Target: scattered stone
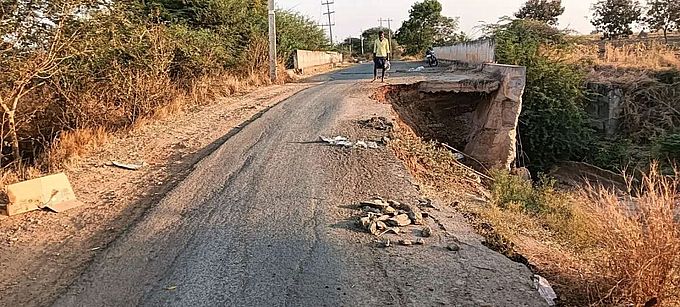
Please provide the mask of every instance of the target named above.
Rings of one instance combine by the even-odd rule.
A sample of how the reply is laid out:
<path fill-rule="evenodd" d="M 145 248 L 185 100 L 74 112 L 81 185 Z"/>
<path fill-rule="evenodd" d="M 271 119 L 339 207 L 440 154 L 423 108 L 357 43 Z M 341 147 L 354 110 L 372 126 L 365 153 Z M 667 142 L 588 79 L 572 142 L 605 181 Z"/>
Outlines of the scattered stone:
<path fill-rule="evenodd" d="M 413 245 L 413 242 L 409 240 L 405 239 L 401 240 L 400 239 L 399 243 L 404 246 L 409 246 Z"/>
<path fill-rule="evenodd" d="M 412 220 L 414 224 L 419 225 L 423 225 L 424 223 L 422 212 L 417 206 L 410 206 L 410 210 L 408 212 L 408 217 Z"/>
<path fill-rule="evenodd" d="M 362 209 L 363 211 L 368 212 L 379 214 L 383 212 L 380 209 L 369 206 L 364 206 Z"/>
<path fill-rule="evenodd" d="M 417 245 L 424 245 L 425 243 L 423 239 L 421 238 L 417 238 L 414 243 Z"/>
<path fill-rule="evenodd" d="M 390 206 L 386 207 L 382 210 L 382 213 L 386 214 L 390 214 L 390 215 L 395 213 L 397 210 Z"/>
<path fill-rule="evenodd" d="M 361 140 L 359 141 L 357 141 L 354 145 L 355 148 L 360 148 L 367 149 L 369 148 L 368 145 L 365 141 Z"/>
<path fill-rule="evenodd" d="M 382 210 L 389 206 L 390 205 L 381 199 L 375 199 L 373 200 L 360 202 L 361 205 L 366 206 L 367 206 L 381 210 Z"/>
<path fill-rule="evenodd" d="M 387 118 L 383 117 L 372 117 L 372 118 L 365 120 L 361 120 L 359 121 L 359 125 L 365 128 L 372 128 L 378 130 L 384 131 L 388 131 L 392 130 L 393 126 L 393 123 L 388 120 Z"/>
<path fill-rule="evenodd" d="M 359 226 L 364 229 L 368 229 L 368 228 L 371 223 L 371 218 L 369 217 L 361 217 L 358 222 L 358 226 Z"/>
<path fill-rule="evenodd" d="M 402 209 L 402 204 L 397 201 L 392 200 L 388 200 L 387 203 L 391 206 L 398 209 Z"/>
<path fill-rule="evenodd" d="M 460 246 L 454 243 L 452 243 L 448 245 L 447 248 L 449 251 L 453 251 L 456 252 L 460 250 Z"/>
<path fill-rule="evenodd" d="M 380 221 L 384 222 L 390 219 L 391 218 L 393 217 L 389 215 L 382 215 L 378 217 L 377 220 Z"/>
<path fill-rule="evenodd" d="M 401 214 L 387 220 L 387 225 L 395 227 L 393 226 L 402 227 L 407 226 L 411 224 L 411 219 L 405 214 Z"/>
<path fill-rule="evenodd" d="M 432 235 L 432 228 L 428 226 L 425 226 L 421 231 L 421 235 L 424 237 L 431 237 Z"/>
<path fill-rule="evenodd" d="M 388 227 L 385 222 L 381 221 L 376 221 L 376 226 L 378 230 L 384 230 L 388 229 Z"/>

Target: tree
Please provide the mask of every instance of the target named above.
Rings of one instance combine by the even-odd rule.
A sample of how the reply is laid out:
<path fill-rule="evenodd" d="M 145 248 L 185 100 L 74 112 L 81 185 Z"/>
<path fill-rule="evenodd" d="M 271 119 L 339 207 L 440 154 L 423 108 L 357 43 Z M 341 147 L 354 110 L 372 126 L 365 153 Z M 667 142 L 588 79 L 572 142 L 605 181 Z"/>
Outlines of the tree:
<path fill-rule="evenodd" d="M 551 25 L 557 25 L 558 17 L 564 13 L 565 9 L 561 4 L 561 0 L 528 0 L 520 10 L 515 13 L 515 17 L 522 19 L 530 19 L 545 22 Z"/>
<path fill-rule="evenodd" d="M 649 9 L 645 20 L 652 30 L 657 31 L 662 31 L 664 36 L 664 41 L 668 43 L 667 33 L 675 30 L 680 29 L 680 2 L 677 0 L 649 0 L 648 5 Z"/>
<path fill-rule="evenodd" d="M 434 46 L 447 46 L 454 45 L 461 42 L 470 41 L 471 39 L 463 32 L 458 32 L 459 18 L 454 18 L 446 17 L 442 16 L 440 21 L 435 27 Z"/>
<path fill-rule="evenodd" d="M 316 22 L 305 16 L 295 12 L 287 11 L 277 11 L 276 16 L 277 30 L 278 48 L 279 56 L 286 57 L 295 49 L 316 50 L 325 49 L 330 45 L 324 31 Z"/>
<path fill-rule="evenodd" d="M 641 20 L 641 6 L 637 0 L 600 0 L 593 5 L 594 16 L 591 22 L 596 28 L 604 34 L 606 38 L 612 39 L 624 36 L 632 35 L 632 24 Z"/>
<path fill-rule="evenodd" d="M 411 54 L 416 54 L 421 53 L 427 48 L 434 45 L 438 40 L 443 41 L 447 34 L 457 31 L 457 20 L 441 16 L 442 6 L 440 2 L 436 0 L 424 0 L 423 2 L 415 3 L 409 12 L 409 19 L 405 21 L 397 32 L 396 36 L 398 43 L 406 47 L 406 53 Z M 439 32 L 443 31 L 447 33 Z"/>

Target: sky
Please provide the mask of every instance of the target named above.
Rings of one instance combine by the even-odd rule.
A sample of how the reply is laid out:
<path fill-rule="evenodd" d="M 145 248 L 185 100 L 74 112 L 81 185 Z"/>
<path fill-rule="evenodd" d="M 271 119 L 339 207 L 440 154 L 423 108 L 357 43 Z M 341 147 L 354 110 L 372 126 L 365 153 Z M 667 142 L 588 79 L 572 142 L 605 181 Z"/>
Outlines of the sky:
<path fill-rule="evenodd" d="M 334 40 L 339 41 L 351 36 L 358 37 L 362 30 L 372 27 L 379 26 L 379 19 L 392 19 L 392 28 L 396 31 L 403 21 L 408 19 L 408 10 L 417 0 L 329 0 L 334 3 L 331 7 L 331 11 L 336 11 L 332 18 L 335 25 L 333 29 Z M 450 17 L 460 17 L 460 29 L 473 37 L 480 36 L 479 25 L 483 23 L 496 23 L 501 16 L 510 16 L 519 9 L 526 0 L 439 0 L 443 7 L 443 15 Z M 559 28 L 568 28 L 584 34 L 590 33 L 594 28 L 588 20 L 592 14 L 590 7 L 596 0 L 562 0 L 563 5 L 566 9 L 559 21 Z M 322 14 L 325 10 L 325 6 L 321 6 L 322 0 L 275 0 L 277 8 L 297 11 L 306 15 L 323 25 L 328 23 L 327 16 Z M 388 26 L 386 21 L 383 26 Z"/>

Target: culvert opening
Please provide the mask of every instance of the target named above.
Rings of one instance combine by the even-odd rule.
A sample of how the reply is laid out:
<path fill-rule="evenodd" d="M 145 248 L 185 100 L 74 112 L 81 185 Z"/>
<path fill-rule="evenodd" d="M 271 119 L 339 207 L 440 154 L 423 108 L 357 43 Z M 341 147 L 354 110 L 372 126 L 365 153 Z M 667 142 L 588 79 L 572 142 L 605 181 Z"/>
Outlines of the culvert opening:
<path fill-rule="evenodd" d="M 373 96 L 375 100 L 391 104 L 401 120 L 423 139 L 444 143 L 454 147 L 476 160 L 469 165 L 482 170 L 503 168 L 508 170 L 515 158 L 516 130 L 521 104 L 521 94 L 525 82 L 507 82 L 513 79 L 486 78 L 474 80 L 423 81 L 414 84 L 390 85 L 380 88 Z M 519 88 L 517 92 L 515 85 Z"/>

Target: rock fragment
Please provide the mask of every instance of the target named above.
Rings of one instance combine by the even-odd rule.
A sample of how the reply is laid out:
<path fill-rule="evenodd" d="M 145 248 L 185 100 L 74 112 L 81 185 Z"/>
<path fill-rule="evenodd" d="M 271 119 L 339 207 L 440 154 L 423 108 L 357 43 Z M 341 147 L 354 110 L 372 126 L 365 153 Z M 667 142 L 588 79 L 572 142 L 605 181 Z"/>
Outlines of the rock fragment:
<path fill-rule="evenodd" d="M 422 229 L 421 230 L 421 235 L 424 237 L 431 237 L 432 235 L 432 228 L 428 226 L 427 226 Z"/>
<path fill-rule="evenodd" d="M 411 224 L 411 219 L 405 214 L 401 214 L 387 220 L 387 224 L 390 226 L 395 227 L 402 227 L 407 226 Z"/>
<path fill-rule="evenodd" d="M 417 238 L 414 243 L 414 244 L 419 245 L 424 245 L 425 243 L 423 239 L 421 238 Z"/>
<path fill-rule="evenodd" d="M 409 246 L 413 245 L 413 242 L 409 240 L 405 239 L 401 240 L 400 239 L 399 243 L 404 246 Z"/>
<path fill-rule="evenodd" d="M 456 252 L 460 250 L 460 246 L 454 243 L 452 243 L 448 245 L 447 248 L 449 251 L 453 251 Z"/>

